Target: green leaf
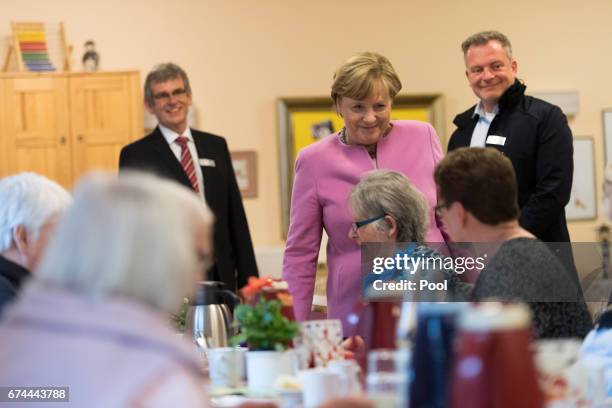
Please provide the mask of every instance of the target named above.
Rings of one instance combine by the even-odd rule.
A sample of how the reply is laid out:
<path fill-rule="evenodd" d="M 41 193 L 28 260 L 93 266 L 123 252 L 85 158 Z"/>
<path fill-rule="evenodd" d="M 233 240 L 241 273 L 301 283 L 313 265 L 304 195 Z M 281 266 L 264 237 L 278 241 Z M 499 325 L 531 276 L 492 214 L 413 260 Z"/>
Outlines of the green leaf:
<path fill-rule="evenodd" d="M 262 296 L 254 306 L 243 304 L 236 306 L 234 317 L 234 324 L 240 328 L 240 333 L 232 338 L 232 344 L 237 344 L 246 342 L 252 349 L 284 350 L 299 331 L 299 325 L 287 319 L 282 313 L 282 303 L 278 300 L 266 301 Z"/>

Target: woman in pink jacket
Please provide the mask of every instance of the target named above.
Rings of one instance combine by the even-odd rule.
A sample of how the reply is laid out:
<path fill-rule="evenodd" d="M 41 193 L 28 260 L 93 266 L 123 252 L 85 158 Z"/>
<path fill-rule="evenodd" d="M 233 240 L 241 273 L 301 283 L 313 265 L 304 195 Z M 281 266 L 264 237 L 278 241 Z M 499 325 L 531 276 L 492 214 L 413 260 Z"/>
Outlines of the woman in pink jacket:
<path fill-rule="evenodd" d="M 395 170 L 404 174 L 424 194 L 429 206 L 429 229 L 426 236 L 427 242 L 440 242 L 444 240 L 435 220 L 436 190 L 433 178 L 434 167 L 443 155 L 436 131 L 427 123 L 415 121 L 390 121 L 390 115 L 394 98 L 401 88 L 401 82 L 387 58 L 376 53 L 364 52 L 349 58 L 335 73 L 331 94 L 337 112 L 344 119 L 345 127 L 339 132 L 301 150 L 296 161 L 289 230 L 283 262 L 283 277 L 288 283 L 293 299 L 296 318 L 301 321 L 309 318 L 314 290 L 317 259 L 323 228 L 329 237 L 327 248 L 328 277 L 327 286 L 328 317 L 341 319 L 346 330 L 347 324 L 345 318 L 361 295 L 360 264 L 360 248 L 349 236 L 352 222 L 346 198 L 365 172 L 378 168 Z"/>

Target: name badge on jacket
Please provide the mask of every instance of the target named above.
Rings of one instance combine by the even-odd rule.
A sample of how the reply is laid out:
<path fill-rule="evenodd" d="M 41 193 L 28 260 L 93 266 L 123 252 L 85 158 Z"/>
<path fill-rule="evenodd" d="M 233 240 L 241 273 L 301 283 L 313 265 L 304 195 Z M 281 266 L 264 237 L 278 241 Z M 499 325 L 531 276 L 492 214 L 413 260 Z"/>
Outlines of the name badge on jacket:
<path fill-rule="evenodd" d="M 486 140 L 486 144 L 491 144 L 495 145 L 504 146 L 505 145 L 506 137 L 495 135 L 489 135 Z"/>
<path fill-rule="evenodd" d="M 213 159 L 201 158 L 199 160 L 199 164 L 200 166 L 209 167 L 216 167 L 215 162 Z"/>

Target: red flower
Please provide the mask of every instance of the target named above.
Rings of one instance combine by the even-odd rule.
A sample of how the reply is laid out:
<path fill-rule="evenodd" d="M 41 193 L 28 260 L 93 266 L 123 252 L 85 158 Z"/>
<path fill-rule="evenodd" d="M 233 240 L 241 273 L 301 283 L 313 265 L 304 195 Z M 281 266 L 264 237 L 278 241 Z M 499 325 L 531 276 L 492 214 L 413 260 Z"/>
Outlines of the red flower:
<path fill-rule="evenodd" d="M 264 287 L 268 287 L 272 285 L 272 280 L 269 278 L 265 278 L 249 277 L 248 284 L 240 290 L 245 299 L 249 300 L 252 299 L 261 292 Z"/>

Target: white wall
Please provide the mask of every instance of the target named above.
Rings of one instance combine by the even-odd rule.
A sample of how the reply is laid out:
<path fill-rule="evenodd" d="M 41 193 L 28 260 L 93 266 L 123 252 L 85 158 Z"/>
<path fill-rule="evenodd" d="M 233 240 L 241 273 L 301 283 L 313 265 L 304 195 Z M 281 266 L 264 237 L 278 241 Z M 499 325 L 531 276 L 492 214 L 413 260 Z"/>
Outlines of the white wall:
<path fill-rule="evenodd" d="M 584 3 L 562 0 L 518 0 L 511 2 L 454 1 L 348 0 L 225 0 L 128 1 L 110 0 L 98 2 L 69 0 L 5 2 L 0 15 L 0 36 L 9 36 L 9 21 L 64 21 L 70 41 L 75 45 L 74 62 L 78 68 L 85 40 L 95 39 L 103 69 L 140 69 L 143 76 L 155 63 L 171 60 L 183 66 L 191 77 L 201 128 L 226 136 L 232 150 L 257 150 L 259 157 L 259 198 L 244 200 L 256 247 L 281 246 L 279 170 L 275 100 L 282 96 L 319 96 L 328 94 L 333 72 L 342 61 L 357 51 L 374 50 L 389 57 L 402 79 L 405 93 L 443 93 L 446 97 L 447 135 L 453 130 L 452 118 L 475 101 L 464 77 L 460 44 L 466 36 L 484 29 L 498 29 L 511 37 L 521 76 L 531 91 L 577 90 L 580 95 L 580 112 L 570 123 L 575 134 L 595 136 L 597 176 L 600 186 L 603 166 L 603 148 L 601 140 L 601 108 L 612 107 L 612 56 L 610 52 L 612 1 L 595 0 Z M 571 223 L 570 228 L 573 240 L 592 240 L 597 221 Z M 0 55 L 4 56 L 5 44 L 0 47 Z"/>

